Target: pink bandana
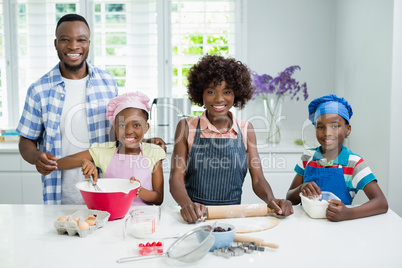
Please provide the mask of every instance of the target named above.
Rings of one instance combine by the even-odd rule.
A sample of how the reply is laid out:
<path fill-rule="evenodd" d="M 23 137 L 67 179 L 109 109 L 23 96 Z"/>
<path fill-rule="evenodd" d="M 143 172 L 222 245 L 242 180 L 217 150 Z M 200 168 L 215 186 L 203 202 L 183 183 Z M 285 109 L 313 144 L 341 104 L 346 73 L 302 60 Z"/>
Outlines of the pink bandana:
<path fill-rule="evenodd" d="M 114 98 L 108 103 L 107 107 L 107 111 L 106 115 L 112 125 L 114 125 L 115 117 L 116 117 L 118 113 L 127 108 L 136 108 L 144 110 L 149 113 L 150 109 L 150 107 L 148 103 L 150 100 L 146 95 L 138 91 L 134 92 L 126 93 Z"/>

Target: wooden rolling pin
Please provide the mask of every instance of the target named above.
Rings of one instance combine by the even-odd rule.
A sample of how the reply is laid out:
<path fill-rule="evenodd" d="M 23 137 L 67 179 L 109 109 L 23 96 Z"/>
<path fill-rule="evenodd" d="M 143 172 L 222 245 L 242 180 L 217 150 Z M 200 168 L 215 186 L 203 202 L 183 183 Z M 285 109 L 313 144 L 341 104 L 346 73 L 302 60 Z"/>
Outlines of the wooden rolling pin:
<path fill-rule="evenodd" d="M 265 242 L 262 238 L 258 238 L 247 236 L 236 234 L 235 233 L 234 242 L 241 242 L 245 243 L 250 242 L 254 242 L 256 246 L 260 246 L 272 248 L 276 249 L 280 246 L 274 243 L 269 243 Z"/>
<path fill-rule="evenodd" d="M 276 211 L 270 208 L 265 204 L 260 204 L 238 205 L 212 206 L 206 206 L 206 219 L 214 219 L 235 218 L 250 217 L 265 216 L 269 213 L 273 213 Z"/>

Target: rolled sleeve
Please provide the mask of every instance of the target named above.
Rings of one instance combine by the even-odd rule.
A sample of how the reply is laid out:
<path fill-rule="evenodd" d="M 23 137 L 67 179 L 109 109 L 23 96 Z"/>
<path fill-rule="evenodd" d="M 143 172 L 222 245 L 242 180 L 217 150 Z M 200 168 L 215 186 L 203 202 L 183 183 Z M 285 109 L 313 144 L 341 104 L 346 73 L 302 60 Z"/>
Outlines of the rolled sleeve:
<path fill-rule="evenodd" d="M 32 88 L 29 88 L 28 92 L 24 106 L 23 112 L 16 130 L 20 135 L 25 137 L 29 139 L 35 140 L 39 138 L 43 131 L 44 130 L 42 112 L 40 104 L 40 100 L 36 100 L 34 96 Z"/>

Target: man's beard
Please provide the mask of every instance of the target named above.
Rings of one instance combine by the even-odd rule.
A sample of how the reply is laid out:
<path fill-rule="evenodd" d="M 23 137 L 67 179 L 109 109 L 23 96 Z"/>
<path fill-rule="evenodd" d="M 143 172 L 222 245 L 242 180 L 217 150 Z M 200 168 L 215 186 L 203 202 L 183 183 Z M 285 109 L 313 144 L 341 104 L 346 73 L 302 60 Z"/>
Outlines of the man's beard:
<path fill-rule="evenodd" d="M 70 65 L 63 61 L 63 54 L 61 52 L 57 51 L 57 54 L 60 61 L 65 66 L 66 70 L 72 72 L 76 72 L 80 70 L 83 67 L 88 56 L 88 53 L 87 53 L 83 55 L 84 57 L 82 61 L 82 62 L 77 65 Z"/>
<path fill-rule="evenodd" d="M 80 64 L 76 65 L 72 66 L 74 65 L 70 65 L 64 62 L 63 63 L 66 69 L 67 70 L 72 72 L 76 72 L 78 71 L 84 66 L 85 60 L 83 60 Z"/>

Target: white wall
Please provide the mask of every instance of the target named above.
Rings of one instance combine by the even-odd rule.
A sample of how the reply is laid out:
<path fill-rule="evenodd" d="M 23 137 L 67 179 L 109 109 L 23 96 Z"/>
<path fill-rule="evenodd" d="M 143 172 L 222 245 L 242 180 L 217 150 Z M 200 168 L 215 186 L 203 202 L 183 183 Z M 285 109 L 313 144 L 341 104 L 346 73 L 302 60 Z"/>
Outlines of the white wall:
<path fill-rule="evenodd" d="M 392 58 L 393 0 L 337 0 L 336 4 L 335 65 L 335 89 L 336 94 L 343 96 L 349 101 L 354 111 L 354 115 L 351 119 L 352 132 L 349 138 L 350 149 L 364 158 L 368 163 L 374 174 L 378 179 L 379 184 L 384 193 L 387 194 L 388 176 L 390 117 L 390 105 Z M 361 203 L 368 199 L 363 192 L 360 192 L 353 202 Z"/>
<path fill-rule="evenodd" d="M 334 78 L 334 2 L 330 0 L 247 0 L 247 62 L 248 67 L 260 74 L 265 73 L 275 76 L 286 68 L 292 65 L 299 65 L 302 69 L 296 72 L 294 77 L 307 84 L 310 97 L 305 101 L 301 100 L 297 101 L 286 99 L 283 108 L 283 113 L 287 118 L 282 121 L 282 129 L 284 134 L 292 132 L 291 141 L 300 137 L 301 130 L 304 120 L 308 119 L 307 104 L 313 99 L 319 96 L 333 92 Z M 263 111 L 251 101 L 245 109 L 248 117 Z"/>
<path fill-rule="evenodd" d="M 366 160 L 379 181 L 379 185 L 389 200 L 390 207 L 402 215 L 402 196 L 398 193 L 402 186 L 402 179 L 398 180 L 399 170 L 396 162 L 402 149 L 400 140 L 401 124 L 395 124 L 402 117 L 401 92 L 397 87 L 402 83 L 401 78 L 394 77 L 392 91 L 392 66 L 393 58 L 392 49 L 393 35 L 399 38 L 394 40 L 395 52 L 399 53 L 398 63 L 394 63 L 394 73 L 399 75 L 402 70 L 402 57 L 399 51 L 402 46 L 402 19 L 396 20 L 395 24 L 400 23 L 393 33 L 393 20 L 394 0 L 247 0 L 247 53 L 246 62 L 249 67 L 259 73 L 275 74 L 287 67 L 294 64 L 302 66 L 296 77 L 307 83 L 310 96 L 306 102 L 285 100 L 283 113 L 288 117 L 282 124 L 283 131 L 291 134 L 289 139 L 299 138 L 303 122 L 307 119 L 307 105 L 313 99 L 331 92 L 344 97 L 351 103 L 355 113 L 351 119 L 352 131 L 347 146 Z M 248 117 L 262 111 L 261 104 L 249 104 L 243 113 Z M 368 200 L 362 191 L 355 199 L 355 205 Z M 396 0 L 395 4 L 401 10 L 401 0 Z"/>
<path fill-rule="evenodd" d="M 402 97 L 402 92 L 401 88 L 402 82 L 402 23 L 402 1 L 399 0 L 394 3 L 394 27 L 393 34 L 394 32 L 393 49 L 393 60 L 391 100 L 390 129 L 390 139 L 389 146 L 390 150 L 389 159 L 389 169 L 388 192 L 388 200 L 391 208 L 401 216 L 402 216 L 402 199 L 401 195 L 402 185 L 402 181 L 400 169 L 400 160 L 402 149 L 401 135 L 402 131 L 401 116 L 402 118 L 402 107 L 401 103 Z"/>

